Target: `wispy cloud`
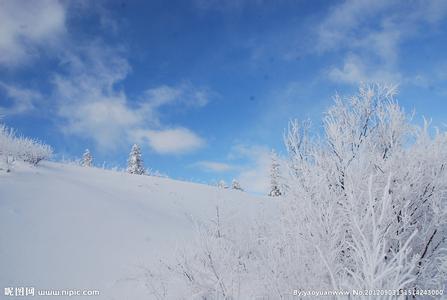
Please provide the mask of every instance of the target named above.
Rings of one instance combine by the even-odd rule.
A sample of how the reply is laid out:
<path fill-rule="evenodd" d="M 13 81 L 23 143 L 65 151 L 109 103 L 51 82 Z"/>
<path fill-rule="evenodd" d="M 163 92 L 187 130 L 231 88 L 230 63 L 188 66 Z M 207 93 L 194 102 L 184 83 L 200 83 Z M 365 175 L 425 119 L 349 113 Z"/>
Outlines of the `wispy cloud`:
<path fill-rule="evenodd" d="M 397 83 L 402 81 L 402 75 L 391 66 L 383 66 L 378 68 L 370 63 L 366 62 L 358 55 L 350 53 L 344 59 L 343 66 L 333 66 L 326 71 L 329 79 L 335 82 L 342 83 L 346 83 L 356 85 L 362 82 L 393 82 Z"/>
<path fill-rule="evenodd" d="M 204 140 L 191 130 L 183 127 L 164 123 L 161 119 L 159 109 L 167 105 L 202 106 L 207 104 L 209 100 L 207 89 L 196 88 L 191 84 L 184 83 L 177 86 L 170 86 L 164 85 L 146 90 L 138 99 L 129 99 L 125 90 L 118 85 L 131 72 L 131 68 L 121 49 L 107 46 L 98 41 L 82 47 L 73 52 L 66 53 L 63 63 L 67 70 L 66 74 L 55 74 L 53 82 L 55 88 L 53 97 L 57 99 L 59 116 L 65 123 L 60 127 L 65 133 L 91 139 L 103 150 L 120 148 L 124 144 L 135 142 L 145 143 L 156 152 L 162 154 L 181 154 L 196 150 L 205 144 Z"/>
<path fill-rule="evenodd" d="M 181 154 L 191 152 L 204 146 L 206 143 L 204 139 L 189 129 L 181 127 L 170 129 L 161 129 L 157 130 L 147 129 L 139 129 L 130 133 L 130 135 L 134 140 L 142 142 L 147 142 L 154 151 L 160 154 Z"/>
<path fill-rule="evenodd" d="M 42 100 L 43 97 L 39 91 L 28 89 L 14 85 L 3 83 L 5 82 L 0 82 L 0 91 L 3 91 L 5 95 L 2 97 L 6 100 L 10 100 L 10 103 L 7 107 L 4 103 L 8 102 L 3 100 L 1 105 L 0 103 L 0 114 L 5 115 L 11 115 L 27 113 L 34 111 L 38 102 Z"/>
<path fill-rule="evenodd" d="M 268 193 L 270 186 L 271 149 L 265 145 L 251 144 L 245 143 L 243 144 L 239 143 L 232 146 L 224 159 L 217 161 L 202 160 L 189 165 L 190 167 L 197 168 L 203 171 L 216 174 L 221 174 L 217 176 L 225 176 L 230 175 L 239 181 L 244 190 L 254 193 L 265 195 Z"/>
<path fill-rule="evenodd" d="M 208 104 L 210 98 L 213 93 L 208 89 L 195 87 L 190 83 L 185 83 L 185 82 L 175 86 L 162 85 L 145 91 L 142 97 L 142 101 L 147 108 L 155 109 L 165 105 L 183 105 L 189 107 L 202 107 Z"/>
<path fill-rule="evenodd" d="M 195 167 L 197 167 L 205 171 L 210 172 L 219 172 L 219 173 L 231 171 L 236 169 L 236 166 L 227 163 L 212 161 L 199 161 L 192 165 Z"/>
<path fill-rule="evenodd" d="M 259 145 L 238 144 L 238 145 L 233 146 L 228 156 L 229 159 L 234 160 L 238 160 L 242 159 L 246 162 L 240 169 L 237 178 L 240 183 L 247 191 L 263 194 L 267 194 L 269 189 L 270 181 L 270 172 L 271 160 L 270 151 L 272 150 L 265 146 Z"/>
<path fill-rule="evenodd" d="M 66 10 L 60 1 L 54 0 L 28 1 L 19 0 L 15 1 L 0 1 L 0 66 L 13 67 L 23 64 L 38 56 L 42 48 L 48 49 L 56 47 L 66 32 L 65 22 L 66 20 Z"/>
<path fill-rule="evenodd" d="M 124 46 L 107 44 L 102 40 L 74 40 L 66 26 L 67 15 L 76 11 L 85 13 L 92 10 L 101 17 L 100 23 L 111 23 L 110 16 L 102 5 L 92 5 L 87 2 L 67 3 L 63 5 L 61 1 L 45 0 L 32 2 L 24 1 L 0 1 L 0 66 L 12 67 L 29 64 L 34 56 L 38 56 L 40 51 L 56 49 L 59 66 L 53 73 L 51 80 L 52 91 L 47 94 L 51 107 L 44 107 L 56 113 L 51 117 L 63 133 L 91 140 L 102 150 L 118 149 L 124 145 L 138 141 L 145 144 L 156 152 L 162 154 L 181 154 L 196 150 L 205 145 L 205 140 L 190 129 L 162 120 L 161 109 L 167 106 L 184 108 L 199 108 L 208 104 L 214 92 L 204 87 L 196 87 L 189 81 L 182 82 L 177 85 L 163 85 L 152 87 L 130 98 L 123 87 L 123 81 L 133 71 L 127 59 L 128 54 Z M 29 112 L 37 107 L 36 103 L 44 97 L 39 92 L 0 82 L 0 89 L 8 100 L 8 106 L 1 104 L 0 113 L 11 115 Z"/>
<path fill-rule="evenodd" d="M 320 22 L 317 28 L 317 37 L 316 46 L 317 50 L 324 52 L 347 47 L 355 47 L 359 41 L 369 34 L 369 28 L 363 25 L 383 11 L 393 5 L 391 1 L 382 0 L 374 1 L 364 0 L 366 1 L 354 1 L 348 0 L 335 5 L 331 7 L 326 17 Z"/>
<path fill-rule="evenodd" d="M 415 1 L 409 6 L 406 2 L 378 0 L 353 1 L 349 0 L 333 6 L 325 18 L 318 27 L 315 49 L 320 52 L 325 53 L 335 51 L 344 51 L 344 58 L 341 65 L 331 67 L 325 72 L 332 81 L 357 84 L 361 81 L 404 81 L 405 75 L 399 67 L 400 48 L 404 41 L 423 34 L 423 28 L 427 26 L 434 26 L 447 15 L 447 3 L 443 1 Z"/>
<path fill-rule="evenodd" d="M 62 64 L 67 70 L 66 74 L 55 74 L 53 80 L 54 89 L 53 96 L 57 103 L 58 113 L 63 122 L 61 129 L 66 133 L 93 139 L 103 149 L 116 147 L 120 137 L 125 136 L 128 130 L 142 121 L 142 116 L 140 112 L 129 107 L 125 93 L 121 90 L 115 88 L 115 84 L 126 77 L 130 71 L 130 67 L 126 60 L 121 57 L 118 51 L 98 43 L 78 48 L 76 53 L 71 51 L 66 53 Z"/>

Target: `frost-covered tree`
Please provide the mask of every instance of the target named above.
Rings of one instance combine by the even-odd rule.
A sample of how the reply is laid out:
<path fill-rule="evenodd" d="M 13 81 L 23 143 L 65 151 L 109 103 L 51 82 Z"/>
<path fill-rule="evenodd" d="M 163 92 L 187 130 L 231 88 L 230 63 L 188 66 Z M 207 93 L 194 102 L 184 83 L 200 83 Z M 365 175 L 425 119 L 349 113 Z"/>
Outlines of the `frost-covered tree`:
<path fill-rule="evenodd" d="M 3 125 L 0 125 L 0 156 L 2 160 L 0 168 L 8 172 L 10 171 L 12 162 L 13 162 L 17 147 L 16 144 L 14 131 L 10 129 Z"/>
<path fill-rule="evenodd" d="M 27 162 L 36 166 L 42 160 L 50 158 L 52 154 L 52 148 L 49 146 L 37 140 L 16 135 L 13 129 L 11 129 L 3 125 L 0 125 L 0 157 L 1 157 L 6 170 L 9 171 L 12 164 L 15 160 L 19 160 Z"/>
<path fill-rule="evenodd" d="M 90 149 L 86 149 L 83 155 L 83 156 L 82 160 L 81 165 L 85 167 L 91 167 L 93 162 L 93 158 L 89 150 Z"/>
<path fill-rule="evenodd" d="M 143 161 L 141 155 L 141 151 L 139 145 L 135 144 L 134 144 L 129 155 L 128 162 L 127 172 L 131 174 L 134 174 L 141 175 L 145 174 L 145 170 L 143 166 Z"/>
<path fill-rule="evenodd" d="M 234 180 L 233 178 L 232 183 L 231 185 L 232 189 L 237 190 L 243 191 L 243 190 L 239 182 L 235 179 Z"/>
<path fill-rule="evenodd" d="M 447 284 L 447 131 L 433 130 L 427 121 L 421 126 L 416 125 L 397 103 L 394 87 L 383 85 L 365 85 L 360 88 L 358 94 L 349 98 L 335 97 L 335 104 L 325 113 L 323 135 L 311 135 L 309 123 L 291 122 L 284 140 L 289 154 L 288 163 L 289 173 L 284 175 L 289 187 L 283 201 L 275 202 L 281 209 L 281 216 L 258 220 L 249 232 L 225 227 L 218 239 L 211 229 L 199 239 L 198 251 L 184 259 L 182 265 L 190 268 L 186 281 L 195 279 L 191 295 L 202 293 L 211 297 L 241 297 L 260 296 L 282 299 L 293 290 L 387 290 L 444 289 Z M 375 296 L 374 299 L 394 299 L 394 296 Z"/>
<path fill-rule="evenodd" d="M 29 138 L 24 137 L 16 138 L 17 147 L 16 156 L 17 158 L 34 165 L 37 165 L 41 161 L 50 158 L 53 152 L 52 148 L 50 146 L 43 143 L 37 140 Z"/>
<path fill-rule="evenodd" d="M 282 195 L 280 179 L 280 166 L 276 152 L 273 149 L 271 152 L 271 158 L 270 179 L 270 189 L 269 196 L 275 197 L 280 196 Z"/>
<path fill-rule="evenodd" d="M 197 237 L 192 245 L 178 252 L 176 264 L 172 266 L 168 266 L 169 271 L 175 275 L 180 276 L 186 283 L 191 292 L 191 297 L 199 299 L 240 299 L 245 298 L 245 291 L 241 291 L 241 283 L 242 277 L 246 272 L 246 266 L 244 261 L 250 254 L 240 247 L 245 243 L 236 233 L 235 227 L 223 220 L 222 216 L 223 212 L 221 206 L 216 206 L 216 214 L 214 218 L 205 224 L 195 222 L 195 226 Z"/>
<path fill-rule="evenodd" d="M 316 279 L 329 288 L 393 289 L 442 287 L 446 282 L 445 272 L 440 270 L 436 264 L 446 256 L 441 250 L 446 247 L 447 185 L 447 134 L 438 130 L 431 135 L 428 123 L 421 127 L 413 124 L 394 98 L 396 91 L 392 86 L 371 85 L 361 87 L 358 94 L 350 98 L 335 97 L 335 104 L 328 110 L 324 119 L 324 137 L 313 137 L 308 134 L 308 124 L 301 125 L 297 121 L 291 122 L 285 141 L 290 155 L 291 193 L 285 212 L 289 231 L 301 239 L 303 251 L 309 260 L 309 272 L 316 274 Z"/>

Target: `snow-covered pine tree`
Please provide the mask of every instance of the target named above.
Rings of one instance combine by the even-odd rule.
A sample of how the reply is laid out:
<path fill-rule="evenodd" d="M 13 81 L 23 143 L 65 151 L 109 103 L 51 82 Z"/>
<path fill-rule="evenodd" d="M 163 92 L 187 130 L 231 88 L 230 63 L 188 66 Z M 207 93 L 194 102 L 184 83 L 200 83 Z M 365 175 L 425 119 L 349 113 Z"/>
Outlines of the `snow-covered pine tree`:
<path fill-rule="evenodd" d="M 89 150 L 90 149 L 86 149 L 83 155 L 83 156 L 82 160 L 81 165 L 85 167 L 90 167 L 92 166 L 93 158 Z"/>
<path fill-rule="evenodd" d="M 239 182 L 235 179 L 233 179 L 232 182 L 232 189 L 237 190 L 243 191 L 243 190 Z"/>
<path fill-rule="evenodd" d="M 283 195 L 282 194 L 282 192 L 280 188 L 280 165 L 278 161 L 278 157 L 275 151 L 273 149 L 271 152 L 271 161 L 270 178 L 270 182 L 271 188 L 270 189 L 269 196 L 275 197 Z"/>
<path fill-rule="evenodd" d="M 134 174 L 141 175 L 145 174 L 145 170 L 143 166 L 143 161 L 141 157 L 141 151 L 139 145 L 135 144 L 134 144 L 129 155 L 128 162 L 127 172 L 131 174 Z"/>

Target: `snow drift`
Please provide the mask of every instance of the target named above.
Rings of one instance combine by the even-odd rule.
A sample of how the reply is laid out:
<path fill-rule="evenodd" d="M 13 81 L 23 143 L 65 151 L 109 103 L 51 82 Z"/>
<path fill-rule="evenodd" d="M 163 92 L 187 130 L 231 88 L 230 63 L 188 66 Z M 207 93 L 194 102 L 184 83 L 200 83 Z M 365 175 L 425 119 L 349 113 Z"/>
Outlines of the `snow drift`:
<path fill-rule="evenodd" d="M 217 206 L 225 207 L 221 212 L 226 221 L 243 223 L 264 208 L 263 198 L 256 198 L 240 191 L 222 190 L 214 187 L 148 176 L 141 176 L 92 168 L 88 168 L 42 161 L 38 168 L 21 162 L 16 162 L 11 173 L 0 172 L 0 270 L 0 287 L 30 286 L 39 289 L 85 289 L 100 290 L 101 296 L 94 299 L 153 299 L 146 276 L 146 270 L 156 264 L 161 259 L 168 262 L 173 260 L 178 250 L 194 236 L 194 222 L 208 219 L 214 215 Z M 179 285 L 177 293 L 182 293 Z"/>

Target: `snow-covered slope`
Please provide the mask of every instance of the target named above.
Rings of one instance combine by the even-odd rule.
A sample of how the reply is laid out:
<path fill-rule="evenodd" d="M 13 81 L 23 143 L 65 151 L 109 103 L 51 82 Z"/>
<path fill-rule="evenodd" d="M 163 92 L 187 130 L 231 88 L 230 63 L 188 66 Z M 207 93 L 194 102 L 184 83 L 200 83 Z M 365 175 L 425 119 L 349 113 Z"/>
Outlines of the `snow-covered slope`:
<path fill-rule="evenodd" d="M 242 223 L 255 216 L 265 205 L 265 199 L 237 191 L 223 190 L 208 186 L 153 177 L 133 175 L 93 168 L 87 168 L 48 162 L 43 162 L 38 168 L 23 164 L 17 164 L 11 173 L 0 173 L 0 286 L 3 294 L 3 287 L 30 286 L 39 289 L 93 289 L 101 291 L 101 296 L 93 299 L 151 299 L 150 293 L 141 277 L 143 267 L 147 267 L 161 259 L 172 260 L 175 251 L 194 236 L 193 220 L 209 220 L 215 215 L 216 204 L 220 205 L 227 219 Z"/>

